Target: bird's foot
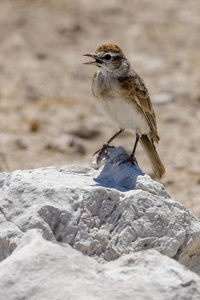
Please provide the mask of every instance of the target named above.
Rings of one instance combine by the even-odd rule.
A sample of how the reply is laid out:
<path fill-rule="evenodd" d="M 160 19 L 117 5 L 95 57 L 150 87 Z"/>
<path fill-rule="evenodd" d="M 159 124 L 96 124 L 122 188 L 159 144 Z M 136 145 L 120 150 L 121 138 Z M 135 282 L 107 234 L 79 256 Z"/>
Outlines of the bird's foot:
<path fill-rule="evenodd" d="M 139 166 L 138 165 L 136 158 L 134 156 L 132 157 L 131 155 L 130 157 L 119 163 L 119 166 L 122 164 L 130 162 L 135 166 Z"/>
<path fill-rule="evenodd" d="M 111 146 L 107 143 L 105 144 L 98 150 L 93 154 L 93 156 L 97 154 L 98 154 L 96 160 L 98 166 L 99 164 L 102 153 L 103 154 L 106 156 L 109 157 L 108 152 L 108 150 L 106 149 L 111 148 L 116 148 L 113 146 Z"/>

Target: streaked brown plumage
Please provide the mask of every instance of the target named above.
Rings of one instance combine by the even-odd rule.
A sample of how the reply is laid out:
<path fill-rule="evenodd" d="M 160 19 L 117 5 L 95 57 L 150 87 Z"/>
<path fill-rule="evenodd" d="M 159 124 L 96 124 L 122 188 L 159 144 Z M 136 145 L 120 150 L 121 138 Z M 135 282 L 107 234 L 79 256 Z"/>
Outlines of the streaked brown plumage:
<path fill-rule="evenodd" d="M 85 54 L 83 55 L 91 57 L 95 60 L 85 64 L 92 64 L 97 66 L 101 69 L 93 75 L 92 90 L 97 102 L 97 104 L 102 113 L 120 127 L 120 131 L 116 134 L 99 150 L 94 154 L 98 153 L 98 157 L 109 145 L 114 138 L 126 129 L 135 133 L 136 137 L 136 140 L 133 151 L 129 159 L 121 163 L 131 161 L 133 164 L 136 160 L 134 156 L 138 140 L 139 140 L 151 162 L 152 168 L 155 174 L 159 178 L 161 178 L 165 171 L 164 167 L 159 157 L 155 147 L 154 142 L 158 143 L 160 139 L 157 132 L 156 117 L 152 105 L 149 94 L 144 82 L 141 78 L 131 67 L 129 62 L 124 55 L 122 50 L 117 45 L 109 44 L 104 44 L 99 47 L 92 53 Z"/>

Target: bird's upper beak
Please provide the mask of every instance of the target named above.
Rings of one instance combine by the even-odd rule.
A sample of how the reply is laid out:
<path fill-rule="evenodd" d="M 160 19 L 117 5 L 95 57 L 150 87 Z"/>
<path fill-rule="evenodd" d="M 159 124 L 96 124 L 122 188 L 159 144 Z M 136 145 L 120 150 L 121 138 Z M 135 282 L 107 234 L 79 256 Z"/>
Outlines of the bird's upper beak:
<path fill-rule="evenodd" d="M 97 56 L 95 53 L 87 53 L 82 55 L 85 56 L 91 57 L 95 60 L 93 61 L 91 61 L 83 63 L 84 64 L 89 64 L 87 65 L 92 64 L 96 64 L 96 60 Z"/>

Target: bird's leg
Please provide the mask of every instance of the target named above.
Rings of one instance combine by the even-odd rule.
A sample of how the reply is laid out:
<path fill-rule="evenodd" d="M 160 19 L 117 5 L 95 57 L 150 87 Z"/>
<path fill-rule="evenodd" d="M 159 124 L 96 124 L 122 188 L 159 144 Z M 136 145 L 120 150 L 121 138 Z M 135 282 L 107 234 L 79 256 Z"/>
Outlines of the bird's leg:
<path fill-rule="evenodd" d="M 107 148 L 114 148 L 114 146 L 110 146 L 109 144 L 121 133 L 125 130 L 124 129 L 120 129 L 117 133 L 112 136 L 104 145 L 103 143 L 103 146 L 93 154 L 93 156 L 97 154 L 98 154 L 97 159 L 97 164 L 99 164 L 100 157 L 102 153 L 105 153 L 106 156 L 108 156 L 108 153 Z"/>
<path fill-rule="evenodd" d="M 133 150 L 131 154 L 128 159 L 125 160 L 120 163 L 119 165 L 129 162 L 130 162 L 134 165 L 138 165 L 137 161 L 135 157 L 135 153 L 137 146 L 140 136 L 137 134 L 136 133 L 136 138 Z"/>

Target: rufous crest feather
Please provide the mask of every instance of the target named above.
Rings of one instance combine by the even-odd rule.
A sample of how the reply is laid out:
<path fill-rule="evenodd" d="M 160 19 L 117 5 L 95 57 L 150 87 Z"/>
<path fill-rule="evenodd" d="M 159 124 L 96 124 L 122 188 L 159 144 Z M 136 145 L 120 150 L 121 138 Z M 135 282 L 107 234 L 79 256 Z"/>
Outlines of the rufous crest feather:
<path fill-rule="evenodd" d="M 117 52 L 123 54 L 123 53 L 122 49 L 118 46 L 113 44 L 107 43 L 109 44 L 104 44 L 98 47 L 95 51 L 95 53 L 102 52 Z"/>

